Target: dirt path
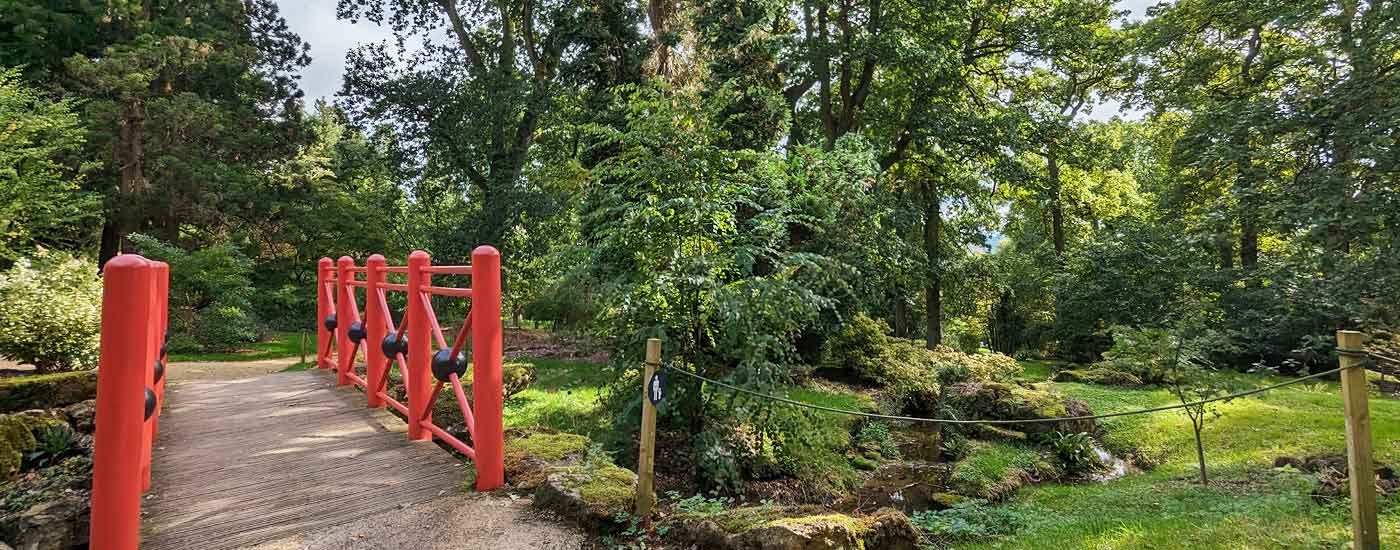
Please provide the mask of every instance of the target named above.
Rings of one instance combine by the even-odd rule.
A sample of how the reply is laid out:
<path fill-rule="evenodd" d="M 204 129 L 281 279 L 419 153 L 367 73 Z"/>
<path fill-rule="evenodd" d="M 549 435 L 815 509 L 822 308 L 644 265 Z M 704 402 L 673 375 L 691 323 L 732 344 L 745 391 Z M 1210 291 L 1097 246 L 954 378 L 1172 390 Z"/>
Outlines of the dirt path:
<path fill-rule="evenodd" d="M 541 516 L 530 508 L 528 500 L 476 494 L 446 496 L 392 513 L 256 546 L 253 550 L 340 550 L 347 549 L 418 550 L 453 550 L 488 549 L 511 550 L 571 550 L 583 548 L 586 540 L 577 530 L 564 526 L 556 520 Z"/>
<path fill-rule="evenodd" d="M 171 382 L 178 383 L 186 381 L 223 380 L 259 376 L 265 374 L 279 372 L 298 362 L 298 358 L 285 358 L 251 361 L 225 362 L 172 362 L 166 366 L 166 375 Z"/>

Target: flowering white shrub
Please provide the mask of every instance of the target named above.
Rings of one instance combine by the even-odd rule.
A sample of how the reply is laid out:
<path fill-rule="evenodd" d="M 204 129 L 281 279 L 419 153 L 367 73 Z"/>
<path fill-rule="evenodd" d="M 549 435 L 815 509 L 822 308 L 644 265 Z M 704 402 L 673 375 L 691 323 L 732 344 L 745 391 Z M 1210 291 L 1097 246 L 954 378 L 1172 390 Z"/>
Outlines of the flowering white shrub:
<path fill-rule="evenodd" d="M 66 254 L 53 253 L 40 249 L 33 258 L 22 258 L 10 269 L 0 274 L 0 356 L 23 363 L 33 364 L 41 372 L 83 369 L 97 366 L 102 286 L 92 263 Z"/>

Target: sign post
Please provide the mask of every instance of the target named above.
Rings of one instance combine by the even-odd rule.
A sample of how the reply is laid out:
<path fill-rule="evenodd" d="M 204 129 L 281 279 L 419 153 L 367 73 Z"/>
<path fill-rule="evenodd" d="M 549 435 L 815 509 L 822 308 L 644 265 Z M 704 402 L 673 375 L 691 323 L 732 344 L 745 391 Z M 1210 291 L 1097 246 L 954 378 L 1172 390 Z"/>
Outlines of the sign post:
<path fill-rule="evenodd" d="M 1342 390 L 1344 406 L 1349 479 L 1352 513 L 1353 549 L 1358 550 L 1376 550 L 1380 548 L 1379 538 L 1374 464 L 1372 454 L 1371 423 L 1368 404 L 1368 384 L 1362 358 L 1345 353 L 1340 356 Z M 1362 350 L 1362 333 L 1352 331 L 1337 331 L 1338 348 L 1345 350 Z"/>
<path fill-rule="evenodd" d="M 658 377 L 661 353 L 661 343 L 659 339 L 652 338 L 647 341 L 643 382 L 642 412 L 636 492 L 634 514 L 638 518 L 645 520 L 650 517 L 654 500 L 653 492 L 654 470 L 654 455 L 656 420 L 656 405 L 664 396 L 664 379 Z"/>

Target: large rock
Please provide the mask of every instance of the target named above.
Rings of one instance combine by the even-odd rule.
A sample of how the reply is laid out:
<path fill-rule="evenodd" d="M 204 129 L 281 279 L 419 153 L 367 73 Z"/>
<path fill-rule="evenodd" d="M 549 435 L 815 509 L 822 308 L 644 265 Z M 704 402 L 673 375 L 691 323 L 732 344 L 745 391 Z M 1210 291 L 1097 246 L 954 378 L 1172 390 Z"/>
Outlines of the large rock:
<path fill-rule="evenodd" d="M 68 494 L 55 499 L 33 505 L 21 512 L 0 518 L 0 538 L 7 542 L 17 550 L 65 550 L 76 547 L 85 547 L 88 541 L 89 507 L 86 495 Z"/>
<path fill-rule="evenodd" d="M 585 462 L 575 465 L 552 468 L 545 481 L 535 490 L 535 505 L 553 511 L 589 529 L 608 530 L 618 526 L 617 518 L 623 517 L 631 511 L 636 492 L 637 476 L 632 471 L 604 462 Z"/>
<path fill-rule="evenodd" d="M 505 442 L 504 457 L 506 478 L 518 489 L 532 490 L 544 483 L 552 468 L 576 464 L 586 455 L 590 442 L 588 437 L 580 435 L 564 433 L 531 433 L 523 435 L 508 437 Z"/>
<path fill-rule="evenodd" d="M 74 429 L 85 434 L 90 434 L 94 432 L 95 426 L 95 399 L 91 399 L 67 406 L 63 410 L 67 420 Z"/>
<path fill-rule="evenodd" d="M 729 550 L 911 550 L 918 548 L 920 532 L 905 515 L 893 509 L 885 508 L 870 516 L 859 517 L 836 513 L 822 513 L 789 517 L 780 517 L 785 510 L 780 508 L 740 509 L 729 511 L 726 516 L 714 519 L 697 518 L 683 519 L 681 534 L 689 544 L 701 548 L 719 548 Z M 772 519 L 754 520 L 768 516 L 779 516 Z M 748 516 L 749 522 L 737 519 Z M 731 532 L 722 525 L 739 531 Z"/>

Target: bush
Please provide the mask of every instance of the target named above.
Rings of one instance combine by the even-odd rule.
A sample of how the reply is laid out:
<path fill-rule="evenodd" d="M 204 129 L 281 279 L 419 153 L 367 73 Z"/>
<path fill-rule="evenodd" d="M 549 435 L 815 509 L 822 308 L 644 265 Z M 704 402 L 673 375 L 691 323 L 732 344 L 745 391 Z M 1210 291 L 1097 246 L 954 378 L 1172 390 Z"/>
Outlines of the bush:
<path fill-rule="evenodd" d="M 1054 432 L 1045 436 L 1044 443 L 1054 451 L 1068 473 L 1078 474 L 1096 471 L 1103 468 L 1103 464 L 1096 451 L 1094 441 L 1088 433 L 1084 432 L 1072 433 Z"/>
<path fill-rule="evenodd" d="M 98 356 L 102 285 L 92 263 L 67 255 L 41 251 L 33 258 L 19 260 L 12 268 L 0 275 L 0 355 L 19 362 L 33 364 L 40 373 L 91 368 L 96 366 Z"/>
<path fill-rule="evenodd" d="M 173 351 L 185 353 L 234 351 L 258 339 L 260 326 L 252 311 L 251 263 L 230 243 L 218 243 L 191 252 L 146 235 L 134 234 L 129 238 L 140 253 L 150 259 L 164 261 L 170 265 L 169 301 Z"/>
<path fill-rule="evenodd" d="M 1010 382 L 1022 373 L 1021 366 L 1013 358 L 997 353 L 968 354 L 943 346 L 932 350 L 926 349 L 922 342 L 888 336 L 888 325 L 859 313 L 846 322 L 826 343 L 822 356 L 822 367 L 829 372 L 845 372 L 862 382 L 885 388 L 885 398 L 897 411 L 941 414 L 943 398 L 941 391 L 944 386 L 961 383 Z"/>

